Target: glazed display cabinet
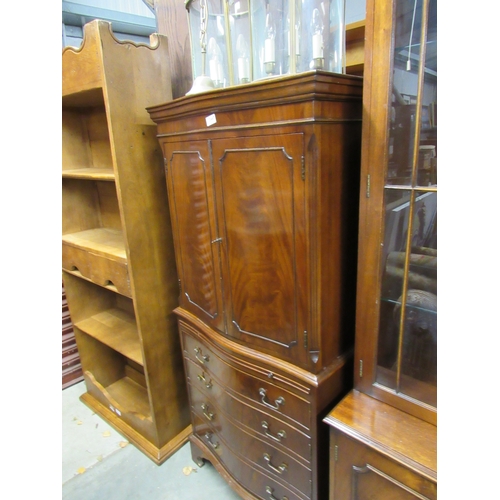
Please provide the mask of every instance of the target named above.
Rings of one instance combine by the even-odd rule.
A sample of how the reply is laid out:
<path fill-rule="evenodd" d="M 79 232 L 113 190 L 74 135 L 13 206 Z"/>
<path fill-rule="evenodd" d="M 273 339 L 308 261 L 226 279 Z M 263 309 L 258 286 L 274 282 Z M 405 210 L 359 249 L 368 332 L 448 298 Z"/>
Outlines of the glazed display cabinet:
<path fill-rule="evenodd" d="M 437 413 L 437 178 L 437 0 L 393 1 L 380 3 L 368 0 L 367 5 L 366 40 L 365 47 L 363 140 L 360 199 L 359 248 L 354 376 L 355 389 L 325 419 L 331 426 L 331 499 L 437 498 L 436 445 Z M 375 497 L 369 493 L 375 489 L 380 492 Z"/>
<path fill-rule="evenodd" d="M 299 75 L 270 79 L 182 98 L 147 109 L 156 124 L 164 157 L 180 292 L 178 315 L 193 428 L 190 439 L 193 459 L 200 464 L 208 459 L 239 494 L 246 499 L 324 500 L 328 490 L 328 428 L 321 422 L 327 411 L 352 387 L 352 372 L 361 124 L 362 78 L 313 71 Z"/>
<path fill-rule="evenodd" d="M 145 108 L 160 99 L 169 100 L 171 96 L 166 37 L 151 35 L 151 46 L 116 40 L 109 22 L 95 20 L 85 26 L 83 43 L 80 48 L 65 47 L 62 54 L 62 256 L 63 279 L 87 391 L 80 398 L 155 462 L 161 463 L 187 441 L 191 426 L 176 319 L 172 311 L 177 306 L 177 278 L 162 157 L 156 138 L 156 128 Z"/>

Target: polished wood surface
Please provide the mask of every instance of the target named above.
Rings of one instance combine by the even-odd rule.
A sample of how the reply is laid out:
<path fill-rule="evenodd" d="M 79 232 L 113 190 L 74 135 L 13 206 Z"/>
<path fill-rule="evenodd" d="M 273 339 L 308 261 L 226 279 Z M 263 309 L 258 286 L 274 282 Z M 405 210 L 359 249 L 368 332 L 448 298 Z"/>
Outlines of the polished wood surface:
<path fill-rule="evenodd" d="M 164 157 L 180 290 L 177 312 L 179 322 L 194 432 L 190 439 L 195 461 L 209 460 L 242 498 L 324 499 L 328 491 L 328 428 L 321 423 L 322 416 L 351 388 L 360 140 L 362 80 L 358 77 L 313 72 L 185 97 L 147 109 L 157 126 Z"/>
<path fill-rule="evenodd" d="M 117 41 L 108 22 L 97 20 L 84 26 L 84 40 L 81 49 L 65 48 L 62 54 L 63 81 L 62 104 L 62 243 L 63 277 L 88 392 L 81 398 L 157 463 L 161 463 L 187 439 L 186 429 L 191 427 L 177 324 L 172 310 L 177 306 L 178 287 L 162 156 L 156 137 L 156 128 L 146 110 L 147 106 L 171 99 L 170 74 L 166 37 L 154 34 L 148 45 Z M 151 85 L 154 80 L 162 84 Z"/>
<path fill-rule="evenodd" d="M 378 488 L 377 498 L 436 498 L 437 482 L 437 430 L 435 426 L 355 390 L 348 394 L 325 418 L 325 422 L 331 426 L 331 479 L 330 483 L 332 499 L 358 498 L 372 498 L 359 492 L 357 497 L 353 488 L 358 480 L 360 489 Z"/>
<path fill-rule="evenodd" d="M 224 469 L 224 475 L 251 487 L 242 498 L 258 498 L 252 495 L 271 477 L 274 486 L 286 489 L 295 498 L 320 498 L 327 493 L 327 470 L 322 469 L 328 462 L 327 439 L 320 440 L 319 416 L 332 404 L 330 399 L 345 392 L 346 377 L 353 365 L 344 362 L 328 373 L 315 376 L 286 363 L 279 365 L 273 362 L 273 357 L 264 355 L 230 340 L 219 343 L 220 334 L 206 327 L 198 327 L 201 320 L 179 309 L 181 334 L 191 406 L 194 431 L 192 442 L 202 442 L 204 452 L 196 456 L 208 460 Z M 247 482 L 248 469 L 255 470 L 254 482 Z M 286 463 L 285 471 L 279 467 Z"/>
<path fill-rule="evenodd" d="M 388 455 L 410 467 L 431 480 L 436 480 L 437 462 L 437 428 L 433 425 L 379 401 L 358 391 L 353 390 L 328 415 L 325 420 L 328 424 L 337 428 L 354 437 L 383 454 Z"/>
<path fill-rule="evenodd" d="M 225 265 L 223 269 L 224 291 L 224 309 L 231 312 L 226 327 L 227 334 L 247 344 L 268 350 L 275 348 L 293 350 L 303 339 L 301 333 L 307 330 L 307 309 L 305 297 L 300 291 L 306 289 L 306 273 L 302 264 L 306 262 L 306 243 L 305 204 L 305 184 L 301 178 L 301 160 L 305 153 L 304 134 L 283 134 L 279 136 L 266 136 L 227 139 L 213 142 L 214 176 L 222 182 L 216 184 L 217 203 L 220 207 L 218 220 L 219 228 L 225 228 L 218 235 L 222 240 L 220 245 Z M 308 362 L 302 352 L 302 366 Z"/>

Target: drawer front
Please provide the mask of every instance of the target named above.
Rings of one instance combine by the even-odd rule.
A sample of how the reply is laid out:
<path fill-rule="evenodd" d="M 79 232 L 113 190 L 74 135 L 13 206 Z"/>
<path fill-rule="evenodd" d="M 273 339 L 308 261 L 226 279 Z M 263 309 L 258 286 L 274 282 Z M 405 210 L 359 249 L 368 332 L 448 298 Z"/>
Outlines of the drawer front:
<path fill-rule="evenodd" d="M 132 298 L 127 263 L 113 260 L 63 243 L 62 248 L 62 268 L 68 272 L 73 273 L 79 273 L 85 278 L 101 286 L 114 285 L 119 293 Z"/>
<path fill-rule="evenodd" d="M 291 453 L 295 458 L 307 465 L 311 460 L 311 438 L 303 432 L 270 414 L 271 412 L 262 411 L 233 393 L 222 385 L 221 381 L 216 378 L 207 370 L 194 363 L 191 359 L 185 358 L 186 374 L 190 385 L 202 392 L 209 401 L 214 401 L 243 428 L 247 428 L 252 433 L 257 435 L 266 442 L 287 453 Z"/>
<path fill-rule="evenodd" d="M 293 387 L 287 387 L 286 383 L 267 377 L 262 370 L 252 369 L 245 363 L 240 363 L 236 360 L 232 360 L 212 347 L 208 347 L 200 340 L 193 337 L 184 330 L 180 322 L 183 343 L 184 355 L 223 383 L 225 387 L 247 400 L 261 410 L 273 415 L 279 419 L 284 419 L 294 426 L 307 431 L 311 430 L 311 404 L 305 395 L 302 397 L 292 392 Z"/>
<path fill-rule="evenodd" d="M 281 482 L 261 470 L 259 466 L 248 461 L 238 453 L 233 451 L 223 432 L 227 430 L 217 423 L 207 422 L 196 411 L 192 413 L 193 432 L 211 451 L 217 458 L 230 475 L 235 479 L 245 488 L 260 498 L 281 500 L 285 498 L 289 500 L 308 500 L 310 496 L 299 491 L 285 482 Z"/>

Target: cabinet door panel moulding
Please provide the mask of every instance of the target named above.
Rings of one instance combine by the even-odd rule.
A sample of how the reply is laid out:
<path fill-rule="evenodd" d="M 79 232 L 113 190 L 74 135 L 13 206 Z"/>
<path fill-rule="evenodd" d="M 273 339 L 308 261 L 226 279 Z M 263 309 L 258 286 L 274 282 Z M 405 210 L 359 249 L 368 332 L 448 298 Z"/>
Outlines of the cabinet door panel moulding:
<path fill-rule="evenodd" d="M 178 284 L 162 154 L 156 136 L 156 128 L 145 109 L 152 104 L 171 100 L 170 73 L 166 37 L 156 34 L 150 36 L 150 45 L 116 40 L 109 22 L 96 20 L 85 25 L 83 42 L 80 48 L 65 47 L 62 54 L 63 81 L 62 90 L 62 219 L 62 259 L 63 277 L 87 390 L 80 399 L 111 424 L 156 463 L 160 464 L 186 441 L 191 430 L 189 408 L 183 373 L 183 363 L 177 324 L 173 311 L 178 304 Z"/>

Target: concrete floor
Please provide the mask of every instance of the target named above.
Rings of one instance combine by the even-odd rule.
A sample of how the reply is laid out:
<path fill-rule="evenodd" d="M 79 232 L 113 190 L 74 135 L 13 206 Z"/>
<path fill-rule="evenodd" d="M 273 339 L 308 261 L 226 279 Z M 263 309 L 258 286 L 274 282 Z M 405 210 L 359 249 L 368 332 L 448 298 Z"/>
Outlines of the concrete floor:
<path fill-rule="evenodd" d="M 192 461 L 189 444 L 185 444 L 181 449 L 159 466 L 146 456 L 78 399 L 85 391 L 84 381 L 62 390 L 62 500 L 195 500 L 199 499 L 216 500 L 236 500 L 241 499 L 226 483 L 211 464 L 207 462 L 201 469 Z M 183 470 L 188 466 L 194 470 L 187 476 Z"/>

